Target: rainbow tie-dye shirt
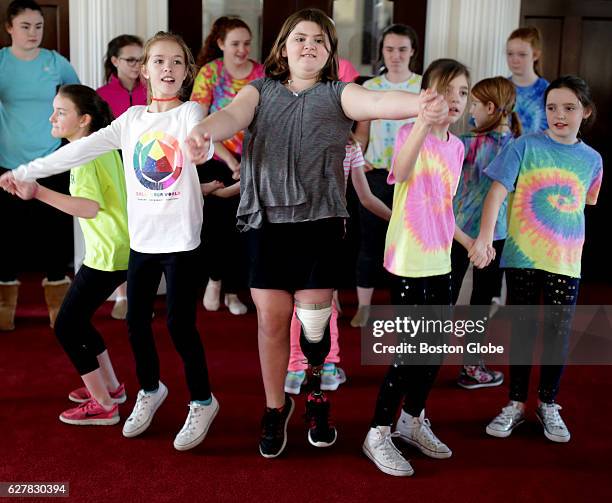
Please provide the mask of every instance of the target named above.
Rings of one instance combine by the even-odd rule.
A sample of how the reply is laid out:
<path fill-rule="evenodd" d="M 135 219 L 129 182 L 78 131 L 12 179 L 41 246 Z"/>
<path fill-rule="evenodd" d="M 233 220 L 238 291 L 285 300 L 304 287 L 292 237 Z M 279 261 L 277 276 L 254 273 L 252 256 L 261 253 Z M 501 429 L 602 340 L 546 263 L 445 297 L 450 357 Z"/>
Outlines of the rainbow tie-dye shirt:
<path fill-rule="evenodd" d="M 444 141 L 431 134 L 427 135 L 415 164 L 414 171 L 406 182 L 396 183 L 392 167 L 388 177 L 388 183 L 395 184 L 391 219 L 389 223 L 386 238 L 384 260 L 384 267 L 394 275 L 406 277 L 424 277 L 448 274 L 451 270 L 450 252 L 455 228 L 455 220 L 453 212 L 453 196 L 456 191 L 464 157 L 464 147 L 459 138 L 449 133 L 448 141 Z M 399 129 L 394 152 L 395 159 L 412 130 L 413 124 L 408 124 Z"/>
<path fill-rule="evenodd" d="M 585 234 L 584 205 L 596 203 L 602 180 L 602 158 L 595 150 L 582 142 L 569 145 L 556 142 L 545 133 L 541 132 L 524 136 L 510 143 L 495 159 L 485 171 L 488 176 L 504 185 L 508 191 L 514 192 L 509 208 L 509 229 L 502 256 L 500 267 L 509 268 L 536 269 L 567 276 L 580 278 L 581 258 Z"/>
<path fill-rule="evenodd" d="M 529 86 L 519 86 L 515 84 L 516 96 L 516 111 L 520 120 L 524 134 L 542 131 L 546 130 L 548 127 L 544 99 L 545 91 L 549 84 L 546 79 L 541 77 Z M 512 77 L 508 78 L 512 83 Z"/>
<path fill-rule="evenodd" d="M 253 67 L 251 72 L 245 79 L 236 79 L 225 69 L 222 58 L 218 58 L 203 66 L 196 77 L 190 99 L 207 106 L 209 114 L 220 110 L 228 105 L 235 97 L 240 90 L 251 81 L 264 77 L 264 67 L 259 63 L 252 61 Z M 229 151 L 236 155 L 241 155 L 244 134 L 241 130 L 231 138 L 222 142 Z"/>
<path fill-rule="evenodd" d="M 457 191 L 453 201 L 456 224 L 469 236 L 474 239 L 479 235 L 481 218 L 485 199 L 492 183 L 491 179 L 485 175 L 484 171 L 501 150 L 513 137 L 510 132 L 502 133 L 491 131 L 479 134 L 473 133 L 465 134 L 460 137 L 464 145 L 465 151 L 465 158 Z M 506 239 L 507 231 L 507 200 L 505 200 L 500 209 L 494 232 L 494 240 Z"/>

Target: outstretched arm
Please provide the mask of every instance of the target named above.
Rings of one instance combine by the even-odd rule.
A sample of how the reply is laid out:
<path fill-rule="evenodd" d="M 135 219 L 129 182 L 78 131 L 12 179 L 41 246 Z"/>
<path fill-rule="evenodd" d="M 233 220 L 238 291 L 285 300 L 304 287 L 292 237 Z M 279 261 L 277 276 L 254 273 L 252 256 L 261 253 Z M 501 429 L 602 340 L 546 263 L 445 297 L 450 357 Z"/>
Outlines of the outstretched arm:
<path fill-rule="evenodd" d="M 58 209 L 63 212 L 73 216 L 90 219 L 96 216 L 100 208 L 97 202 L 86 198 L 71 196 L 57 192 L 40 185 L 36 182 L 25 182 L 15 181 L 16 190 L 15 195 L 25 200 L 36 199 Z"/>
<path fill-rule="evenodd" d="M 186 152 L 195 164 L 200 164 L 206 160 L 211 138 L 216 142 L 230 138 L 238 132 L 248 127 L 252 121 L 259 101 L 259 93 L 252 85 L 246 85 L 227 107 L 208 116 L 192 129 L 185 141 Z"/>
<path fill-rule="evenodd" d="M 344 89 L 341 96 L 341 101 L 344 112 L 348 117 L 356 121 L 365 121 L 379 119 L 399 120 L 417 116 L 422 102 L 427 105 L 435 105 L 444 99 L 431 89 L 419 95 L 405 91 L 381 91 L 369 90 L 355 84 L 348 84 Z"/>

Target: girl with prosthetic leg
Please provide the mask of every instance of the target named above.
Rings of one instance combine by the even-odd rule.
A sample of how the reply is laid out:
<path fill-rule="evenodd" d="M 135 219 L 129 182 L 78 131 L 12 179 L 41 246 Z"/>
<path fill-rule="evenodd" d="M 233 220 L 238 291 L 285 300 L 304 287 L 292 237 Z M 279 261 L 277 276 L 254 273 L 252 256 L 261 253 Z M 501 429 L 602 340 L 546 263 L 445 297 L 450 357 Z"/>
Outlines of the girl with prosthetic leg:
<path fill-rule="evenodd" d="M 287 424 L 294 408 L 293 400 L 283 390 L 290 349 L 290 325 L 295 301 L 300 305 L 299 315 L 305 328 L 304 353 L 320 363 L 322 354 L 312 355 L 309 338 L 315 345 L 331 314 L 330 305 L 341 258 L 341 243 L 344 233 L 344 218 L 348 217 L 343 170 L 345 148 L 353 121 L 381 118 L 398 119 L 415 116 L 421 104 L 436 104 L 443 100 L 434 93 L 420 96 L 400 91 L 369 91 L 357 85 L 337 81 L 337 38 L 333 22 L 319 9 L 303 9 L 286 20 L 265 64 L 267 77 L 247 84 L 229 105 L 206 118 L 192 130 L 186 141 L 188 153 L 196 163 L 203 161 L 211 141 L 223 141 L 242 129 L 246 129 L 241 167 L 241 198 L 237 216 L 239 229 L 245 232 L 250 261 L 249 284 L 257 310 L 259 351 L 266 401 L 259 447 L 260 453 L 267 458 L 277 457 L 285 449 Z M 327 430 L 327 446 L 331 437 L 328 416 L 316 415 Z M 317 309 L 305 309 L 304 305 L 316 305 Z M 328 412 L 328 406 L 312 409 Z"/>

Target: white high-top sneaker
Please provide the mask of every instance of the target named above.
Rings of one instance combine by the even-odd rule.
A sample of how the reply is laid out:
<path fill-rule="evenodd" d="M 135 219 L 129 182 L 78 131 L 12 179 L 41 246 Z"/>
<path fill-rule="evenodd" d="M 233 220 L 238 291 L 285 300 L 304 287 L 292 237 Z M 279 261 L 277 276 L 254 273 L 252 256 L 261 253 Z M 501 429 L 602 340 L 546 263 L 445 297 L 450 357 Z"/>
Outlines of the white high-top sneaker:
<path fill-rule="evenodd" d="M 394 433 L 392 434 L 389 426 L 379 426 L 370 429 L 364 441 L 362 448 L 364 454 L 383 472 L 395 476 L 410 476 L 414 474 L 414 470 L 408 461 L 402 455 L 392 441 L 392 437 L 400 435 Z"/>
<path fill-rule="evenodd" d="M 423 408 L 420 415 L 415 417 L 402 410 L 401 414 L 396 426 L 396 431 L 402 440 L 416 447 L 429 457 L 440 459 L 448 458 L 452 456 L 452 451 L 442 442 L 437 437 L 431 429 L 431 423 L 425 416 L 425 412 Z"/>

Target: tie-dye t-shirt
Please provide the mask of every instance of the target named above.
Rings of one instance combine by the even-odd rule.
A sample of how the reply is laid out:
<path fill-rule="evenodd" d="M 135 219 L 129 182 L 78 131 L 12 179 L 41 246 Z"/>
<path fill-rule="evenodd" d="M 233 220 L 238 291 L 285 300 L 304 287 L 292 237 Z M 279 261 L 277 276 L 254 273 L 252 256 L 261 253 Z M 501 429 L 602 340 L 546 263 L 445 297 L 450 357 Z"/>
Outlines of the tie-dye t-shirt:
<path fill-rule="evenodd" d="M 465 134 L 460 137 L 464 145 L 465 151 L 465 158 L 457 191 L 453 201 L 456 224 L 469 236 L 475 239 L 479 234 L 482 211 L 485 199 L 492 183 L 491 179 L 484 174 L 484 170 L 504 147 L 513 137 L 511 132 L 503 133 L 492 131 L 479 134 L 473 133 Z M 506 239 L 507 231 L 507 200 L 505 200 L 500 209 L 494 233 L 494 240 Z"/>
<path fill-rule="evenodd" d="M 191 100 L 208 106 L 210 114 L 227 106 L 244 86 L 254 80 L 264 77 L 264 66 L 251 60 L 253 67 L 251 72 L 245 79 L 235 79 L 225 68 L 221 57 L 208 63 L 201 68 L 195 80 L 191 96 Z M 222 142 L 229 151 L 236 155 L 241 155 L 244 134 L 242 130 L 231 138 Z"/>
<path fill-rule="evenodd" d="M 392 169 L 388 177 L 388 183 L 395 184 L 391 219 L 389 223 L 386 238 L 384 260 L 384 267 L 394 275 L 406 277 L 424 277 L 448 274 L 451 270 L 450 252 L 455 228 L 452 200 L 456 191 L 464 156 L 464 147 L 459 138 L 449 133 L 447 142 L 442 140 L 431 134 L 427 135 L 419 154 L 412 174 L 406 182 L 396 182 Z M 413 124 L 408 124 L 399 129 L 394 155 L 395 158 L 411 132 Z"/>
<path fill-rule="evenodd" d="M 509 206 L 509 227 L 500 266 L 510 268 L 536 269 L 572 277 L 580 277 L 581 257 L 585 233 L 584 206 L 596 203 L 602 180 L 602 158 L 596 151 L 582 142 L 568 145 L 555 142 L 545 132 L 523 136 L 512 142 L 498 155 L 485 171 L 488 176 L 504 185 L 507 190 L 514 193 Z"/>
<path fill-rule="evenodd" d="M 414 122 L 414 118 L 405 120 L 374 120 L 370 122 L 370 131 L 368 145 L 365 155 L 365 160 L 375 168 L 390 170 L 391 166 L 397 133 L 400 127 L 409 122 Z M 372 90 L 401 90 L 419 94 L 421 87 L 422 76 L 414 74 L 407 81 L 396 83 L 391 83 L 384 74 L 363 82 L 363 87 Z"/>
<path fill-rule="evenodd" d="M 516 111 L 521 121 L 524 134 L 543 131 L 548 128 L 545 109 L 544 96 L 545 91 L 550 83 L 541 76 L 535 83 L 530 86 L 519 86 L 515 84 L 516 94 Z"/>

